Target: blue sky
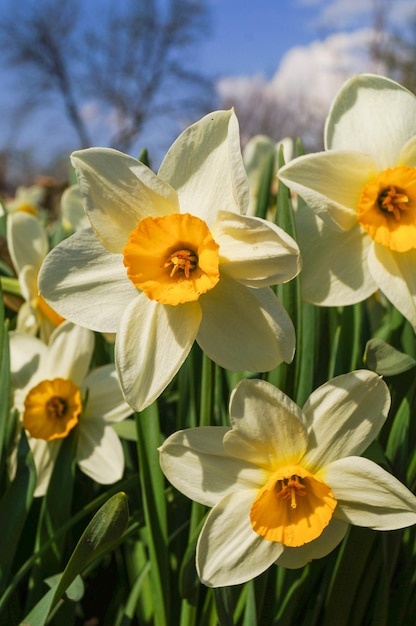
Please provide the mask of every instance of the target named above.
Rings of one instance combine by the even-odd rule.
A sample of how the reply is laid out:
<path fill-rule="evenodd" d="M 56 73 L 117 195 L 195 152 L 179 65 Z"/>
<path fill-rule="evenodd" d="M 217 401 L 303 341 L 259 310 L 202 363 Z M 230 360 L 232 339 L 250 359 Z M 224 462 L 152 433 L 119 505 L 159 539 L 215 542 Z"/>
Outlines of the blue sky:
<path fill-rule="evenodd" d="M 260 76 L 266 89 L 287 93 L 289 97 L 307 98 L 312 90 L 323 96 L 317 105 L 316 98 L 313 106 L 325 109 L 342 81 L 351 73 L 373 70 L 362 53 L 363 42 L 368 41 L 368 34 L 364 37 L 359 33 L 374 24 L 374 11 L 381 7 L 386 20 L 386 27 L 403 33 L 416 6 L 415 0 L 207 0 L 211 10 L 211 32 L 206 38 L 201 39 L 196 57 L 198 65 L 204 73 L 224 83 L 229 94 L 236 88 L 244 95 L 244 87 Z M 45 117 L 34 124 L 31 120 L 21 128 L 19 142 L 31 136 L 32 146 L 40 154 L 48 150 L 52 153 L 61 150 L 64 136 L 51 131 L 49 120 Z M 177 134 L 178 128 L 168 137 L 163 136 L 164 129 L 157 124 L 148 128 L 140 140 L 140 147 L 145 145 L 160 157 Z M 93 101 L 86 106 L 86 115 L 97 116 Z M 3 133 L 10 133 L 6 118 L 3 114 L 2 119 Z M 12 98 L 13 94 L 11 90 L 3 92 L 3 102 Z M 55 139 L 56 147 L 48 148 Z M 238 78 L 247 82 L 236 82 Z"/>
<path fill-rule="evenodd" d="M 222 75 L 250 75 L 261 73 L 269 77 L 275 72 L 280 60 L 286 51 L 295 45 L 306 44 L 318 37 L 317 24 L 316 20 L 319 16 L 319 7 L 315 4 L 302 3 L 297 0 L 211 0 L 212 20 L 212 35 L 206 42 L 201 44 L 203 68 L 215 76 Z"/>
<path fill-rule="evenodd" d="M 206 42 L 201 42 L 202 66 L 214 75 L 251 75 L 260 73 L 269 78 L 275 73 L 281 60 L 287 51 L 296 46 L 305 46 L 317 40 L 322 40 L 332 33 L 339 32 L 351 33 L 360 28 L 373 25 L 376 8 L 382 8 L 386 19 L 386 25 L 394 29 L 403 29 L 407 21 L 407 17 L 415 7 L 415 0 L 211 0 L 213 33 Z"/>

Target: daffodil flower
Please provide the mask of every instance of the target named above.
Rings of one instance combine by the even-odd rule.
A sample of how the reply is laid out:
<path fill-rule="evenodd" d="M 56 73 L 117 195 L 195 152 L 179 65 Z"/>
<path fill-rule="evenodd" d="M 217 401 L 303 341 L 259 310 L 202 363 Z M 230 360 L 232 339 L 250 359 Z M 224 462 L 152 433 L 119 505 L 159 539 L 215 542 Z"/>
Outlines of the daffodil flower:
<path fill-rule="evenodd" d="M 30 215 L 37 216 L 41 211 L 41 204 L 45 195 L 45 190 L 42 186 L 34 185 L 29 187 L 19 186 L 16 190 L 14 198 L 8 199 L 5 203 L 5 208 L 9 214 L 20 212 L 26 213 Z"/>
<path fill-rule="evenodd" d="M 37 484 L 35 495 L 40 496 L 46 492 L 55 459 L 63 439 L 74 428 L 78 428 L 76 459 L 81 470 L 97 482 L 103 484 L 113 483 L 121 478 L 124 470 L 123 448 L 111 423 L 122 420 L 132 413 L 130 406 L 124 401 L 113 363 L 88 371 L 94 347 L 94 332 L 65 321 L 51 335 L 49 345 L 34 336 L 18 332 L 10 332 L 11 376 L 14 404 L 19 411 L 22 423 L 29 436 L 29 443 L 32 450 L 37 471 Z"/>
<path fill-rule="evenodd" d="M 284 159 L 286 163 L 292 158 L 293 150 L 293 140 L 288 137 L 283 138 L 279 141 L 275 142 L 266 135 L 255 135 L 246 143 L 243 153 L 243 160 L 247 173 L 249 182 L 250 196 L 248 212 L 249 215 L 255 215 L 257 210 L 258 198 L 263 176 L 267 167 L 272 159 L 277 165 L 280 151 L 283 148 Z M 277 189 L 277 182 L 274 178 L 274 184 Z M 274 213 L 270 210 L 270 219 Z"/>
<path fill-rule="evenodd" d="M 175 432 L 160 447 L 161 467 L 170 482 L 188 497 L 212 508 L 199 537 L 196 557 L 199 576 L 206 585 L 215 587 L 242 583 L 260 574 L 274 563 L 291 568 L 301 567 L 313 559 L 323 557 L 335 548 L 345 535 L 349 524 L 380 530 L 399 529 L 416 523 L 416 497 L 393 476 L 368 459 L 359 456 L 376 437 L 386 418 L 391 403 L 388 388 L 379 376 L 369 371 L 360 370 L 332 379 L 314 391 L 302 409 L 277 388 L 263 380 L 242 380 L 234 390 L 230 402 L 231 427 L 201 427 Z"/>
<path fill-rule="evenodd" d="M 364 300 L 379 288 L 416 329 L 416 97 L 403 87 L 391 80 L 380 76 L 358 75 L 347 81 L 334 100 L 325 127 L 325 152 L 298 157 L 279 171 L 278 177 L 309 204 L 309 208 L 298 211 L 297 226 L 300 246 L 304 260 L 303 291 L 305 299 L 316 304 L 329 306 L 348 305 Z"/>
<path fill-rule="evenodd" d="M 53 249 L 45 261 L 40 274 L 40 291 L 51 306 L 67 319 L 100 332 L 117 332 L 115 351 L 117 368 L 125 397 L 136 410 L 141 410 L 157 398 L 182 365 L 195 340 L 212 360 L 230 370 L 268 371 L 283 361 L 292 361 L 295 341 L 293 324 L 269 286 L 290 280 L 300 271 L 298 246 L 284 231 L 261 219 L 244 215 L 248 205 L 247 176 L 242 162 L 237 121 L 233 112 L 219 111 L 207 116 L 184 131 L 168 152 L 157 175 L 137 160 L 111 149 L 91 149 L 75 152 L 72 157 L 92 228 L 80 231 Z"/>
<path fill-rule="evenodd" d="M 48 237 L 39 219 L 24 211 L 16 211 L 8 215 L 7 222 L 7 242 L 11 258 L 18 277 L 20 289 L 25 302 L 18 311 L 16 330 L 33 334 L 39 334 L 42 340 L 47 342 L 53 330 L 62 322 L 63 318 L 54 311 L 38 293 L 38 273 L 43 261 L 49 250 Z"/>
<path fill-rule="evenodd" d="M 63 192 L 61 200 L 61 219 L 63 228 L 67 231 L 76 231 L 89 226 L 89 221 L 87 216 L 84 211 L 82 195 L 77 184 L 74 184 L 69 187 Z"/>

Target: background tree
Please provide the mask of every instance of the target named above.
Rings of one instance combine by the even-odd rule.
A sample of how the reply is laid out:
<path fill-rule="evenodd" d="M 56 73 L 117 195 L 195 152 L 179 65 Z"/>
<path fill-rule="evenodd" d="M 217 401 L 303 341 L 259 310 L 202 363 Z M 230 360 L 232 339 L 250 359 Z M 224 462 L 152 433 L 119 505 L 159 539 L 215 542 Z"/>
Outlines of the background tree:
<path fill-rule="evenodd" d="M 0 7 L 0 64 L 4 70 L 13 69 L 11 106 L 3 110 L 13 128 L 25 128 L 25 123 L 36 114 L 61 110 L 59 133 L 65 135 L 70 127 L 72 134 L 72 144 L 69 148 L 86 147 L 96 142 L 98 117 L 106 122 L 100 125 L 100 143 L 126 151 L 130 150 L 149 121 L 162 116 L 170 120 L 193 117 L 206 112 L 213 106 L 213 91 L 210 80 L 196 71 L 194 62 L 196 46 L 208 27 L 208 13 L 205 0 L 125 0 L 118 2 L 106 0 L 40 0 L 3 0 Z"/>

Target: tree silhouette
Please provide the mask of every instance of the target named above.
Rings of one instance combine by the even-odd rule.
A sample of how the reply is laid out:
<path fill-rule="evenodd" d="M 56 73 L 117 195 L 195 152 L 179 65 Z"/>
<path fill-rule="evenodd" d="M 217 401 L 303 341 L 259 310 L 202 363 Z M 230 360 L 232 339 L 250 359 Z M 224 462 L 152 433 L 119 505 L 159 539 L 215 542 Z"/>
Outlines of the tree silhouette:
<path fill-rule="evenodd" d="M 50 0 L 3 0 L 0 9 L 0 57 L 3 65 L 13 69 L 16 85 L 12 118 L 20 124 L 35 110 L 57 108 L 58 102 L 63 106 L 64 120 L 72 129 L 79 147 L 91 146 L 91 121 L 84 112 L 91 103 L 111 120 L 106 141 L 108 146 L 128 151 L 150 119 L 164 115 L 173 118 L 192 116 L 206 111 L 211 107 L 213 92 L 210 81 L 193 68 L 194 50 L 198 41 L 206 31 L 208 14 L 204 0 L 127 0 L 118 3 L 107 0 Z"/>

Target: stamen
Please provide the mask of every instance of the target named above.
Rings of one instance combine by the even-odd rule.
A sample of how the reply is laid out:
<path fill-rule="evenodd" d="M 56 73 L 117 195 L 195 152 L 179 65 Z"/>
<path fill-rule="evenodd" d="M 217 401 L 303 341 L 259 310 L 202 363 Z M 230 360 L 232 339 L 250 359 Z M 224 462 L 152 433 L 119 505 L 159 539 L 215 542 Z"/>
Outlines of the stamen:
<path fill-rule="evenodd" d="M 197 268 L 198 259 L 197 255 L 191 250 L 181 249 L 171 254 L 168 259 L 164 265 L 165 269 L 173 265 L 172 270 L 170 273 L 170 277 L 175 276 L 176 272 L 180 270 L 182 271 L 187 279 L 189 280 L 190 272 Z"/>
<path fill-rule="evenodd" d="M 147 217 L 142 219 L 130 234 L 129 239 L 123 250 L 124 260 L 128 277 L 136 287 L 145 293 L 147 297 L 160 303 L 174 306 L 197 300 L 216 285 L 220 279 L 219 266 L 219 246 L 214 240 L 206 223 L 193 215 L 175 213 L 161 217 Z"/>
<path fill-rule="evenodd" d="M 68 409 L 68 405 L 67 401 L 63 398 L 56 396 L 54 396 L 47 401 L 46 406 L 46 410 L 49 418 L 60 419 L 64 418 L 66 414 Z"/>
<path fill-rule="evenodd" d="M 400 220 L 401 216 L 401 211 L 404 211 L 408 209 L 409 197 L 404 193 L 396 189 L 396 186 L 391 185 L 384 189 L 379 195 L 377 199 L 377 203 L 380 210 L 386 213 L 393 213 L 396 220 Z"/>
<path fill-rule="evenodd" d="M 337 502 L 328 486 L 309 472 L 299 465 L 289 465 L 281 468 L 271 475 L 268 481 L 259 491 L 252 505 L 250 512 L 250 519 L 253 530 L 258 534 L 268 540 L 279 542 L 286 546 L 298 547 L 319 537 L 332 518 Z"/>
<path fill-rule="evenodd" d="M 416 168 L 405 166 L 400 166 L 380 172 L 362 188 L 360 197 L 357 207 L 357 221 L 376 243 L 396 252 L 406 252 L 416 249 Z"/>
<path fill-rule="evenodd" d="M 290 505 L 292 509 L 297 509 L 296 497 L 306 496 L 306 490 L 302 478 L 296 475 L 293 475 L 288 478 L 284 478 L 281 480 L 277 480 L 275 488 L 277 498 L 280 498 L 284 500 L 290 500 Z"/>

